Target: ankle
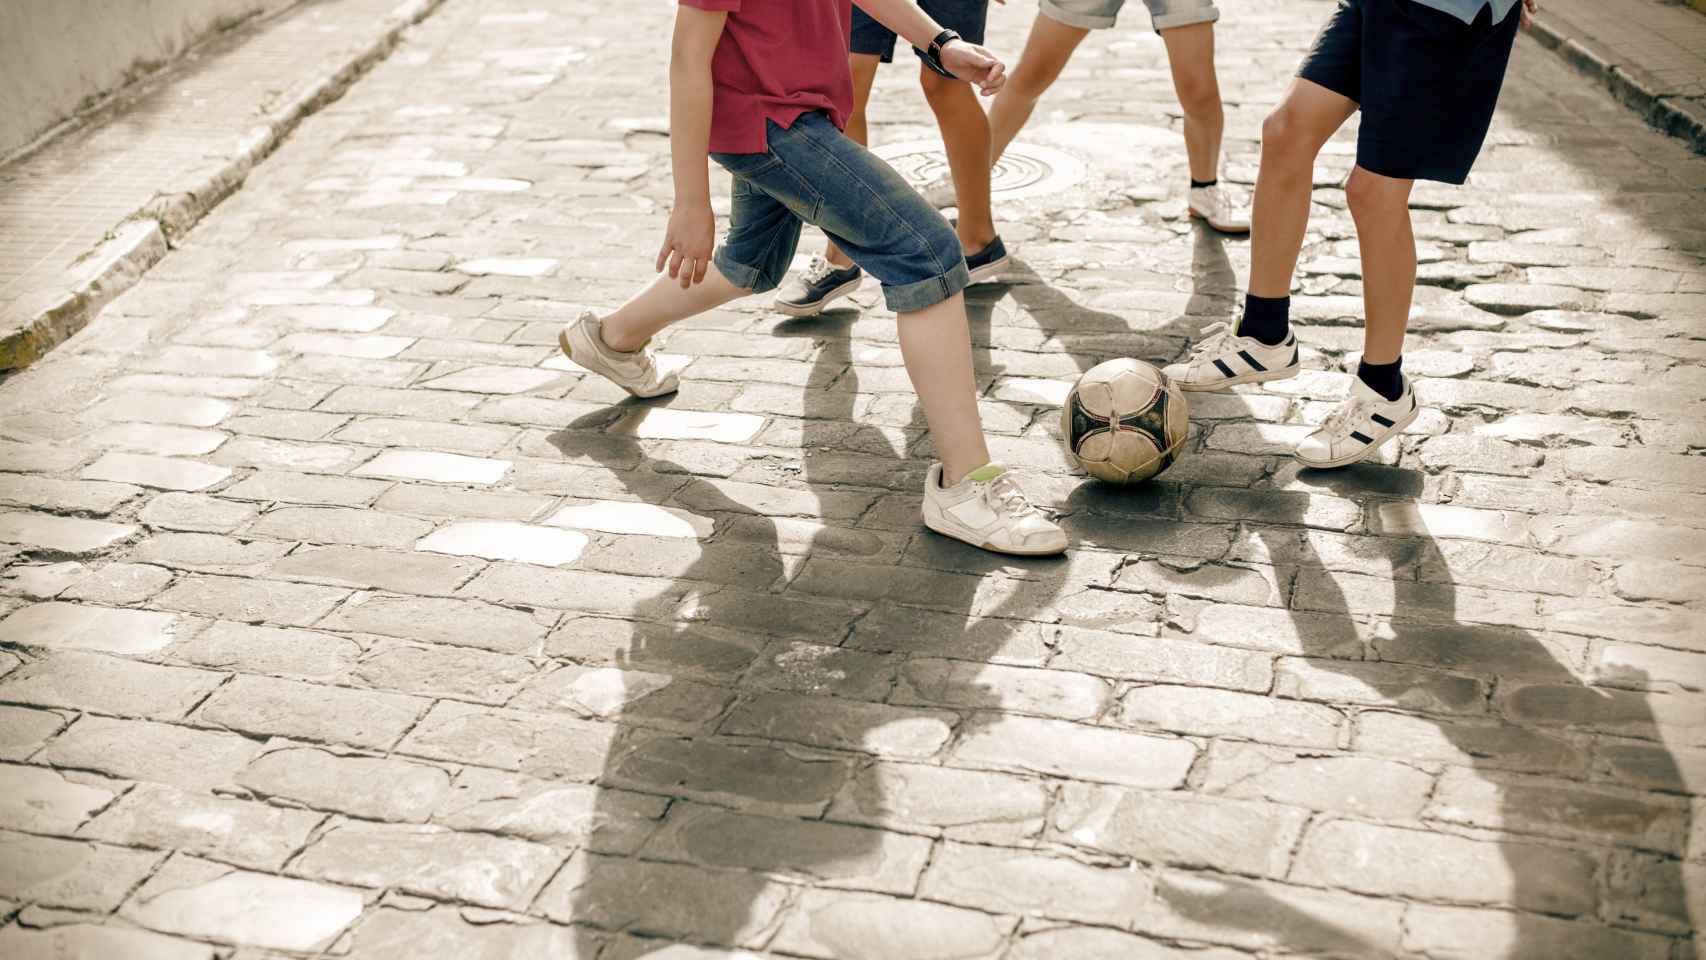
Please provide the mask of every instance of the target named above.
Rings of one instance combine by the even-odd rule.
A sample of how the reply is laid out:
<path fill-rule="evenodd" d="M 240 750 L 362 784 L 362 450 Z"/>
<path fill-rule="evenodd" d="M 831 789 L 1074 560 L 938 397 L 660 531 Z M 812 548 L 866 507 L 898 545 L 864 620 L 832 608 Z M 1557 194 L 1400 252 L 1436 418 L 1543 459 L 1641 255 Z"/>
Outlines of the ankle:
<path fill-rule="evenodd" d="M 630 336 L 625 336 L 606 320 L 599 325 L 600 340 L 604 347 L 616 353 L 632 353 L 637 351 L 645 345 L 645 339 L 635 339 Z"/>
<path fill-rule="evenodd" d="M 1361 381 L 1390 402 L 1397 400 L 1403 394 L 1402 355 L 1390 363 L 1378 364 L 1370 363 L 1366 360 L 1360 360 L 1356 375 Z"/>
<path fill-rule="evenodd" d="M 1202 180 L 1196 179 L 1193 175 L 1190 181 L 1191 189 L 1203 189 L 1213 187 L 1218 185 L 1218 177 Z"/>
<path fill-rule="evenodd" d="M 1238 335 L 1251 337 L 1268 346 L 1276 346 L 1285 341 L 1290 331 L 1289 316 L 1290 296 L 1269 298 L 1247 293 L 1244 313 L 1238 324 L 1236 331 Z"/>
<path fill-rule="evenodd" d="M 964 254 L 969 256 L 985 249 L 999 236 L 992 225 L 986 228 L 972 229 L 962 228 L 956 231 Z"/>

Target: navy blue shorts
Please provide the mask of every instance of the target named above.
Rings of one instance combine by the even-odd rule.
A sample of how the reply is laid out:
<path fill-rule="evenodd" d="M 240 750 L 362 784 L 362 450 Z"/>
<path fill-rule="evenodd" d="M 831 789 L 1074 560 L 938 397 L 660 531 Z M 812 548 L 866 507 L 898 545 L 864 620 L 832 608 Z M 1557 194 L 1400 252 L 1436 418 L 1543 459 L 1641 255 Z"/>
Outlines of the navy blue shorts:
<path fill-rule="evenodd" d="M 919 0 L 919 7 L 944 28 L 956 31 L 967 42 L 981 45 L 984 41 L 989 0 Z M 853 7 L 850 43 L 850 54 L 879 55 L 882 62 L 892 62 L 896 39 L 896 34 L 872 18 L 856 5 Z"/>
<path fill-rule="evenodd" d="M 1500 23 L 1492 23 L 1491 6 L 1484 7 L 1472 25 L 1414 0 L 1341 0 L 1301 65 L 1298 75 L 1359 103 L 1362 115 L 1356 162 L 1370 172 L 1394 178 L 1463 184 L 1484 142 L 1499 96 L 1520 19 L 1519 5 L 1513 6 Z"/>
<path fill-rule="evenodd" d="M 819 226 L 854 262 L 881 282 L 887 306 L 898 313 L 921 310 L 950 298 L 971 283 L 956 231 L 895 169 L 838 130 L 823 112 L 801 114 L 787 129 L 767 120 L 768 147 L 765 153 L 739 154 L 712 153 L 711 157 L 733 175 L 729 232 L 714 254 L 713 264 L 734 286 L 760 293 L 777 287 L 788 270 L 805 222 Z"/>

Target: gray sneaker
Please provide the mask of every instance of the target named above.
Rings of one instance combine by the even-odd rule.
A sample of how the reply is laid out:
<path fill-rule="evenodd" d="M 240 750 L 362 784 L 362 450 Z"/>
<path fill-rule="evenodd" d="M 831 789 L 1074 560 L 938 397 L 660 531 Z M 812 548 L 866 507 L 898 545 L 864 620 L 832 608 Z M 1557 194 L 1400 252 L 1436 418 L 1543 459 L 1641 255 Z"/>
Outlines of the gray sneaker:
<path fill-rule="evenodd" d="M 833 301 L 856 291 L 863 281 L 862 271 L 856 265 L 838 269 L 821 256 L 814 256 L 803 276 L 790 278 L 779 290 L 773 305 L 778 312 L 795 317 L 813 316 L 821 312 Z"/>
<path fill-rule="evenodd" d="M 607 346 L 602 339 L 601 322 L 593 312 L 587 311 L 574 323 L 564 327 L 559 334 L 559 344 L 565 355 L 575 363 L 610 380 L 634 396 L 648 398 L 675 392 L 678 388 L 678 378 L 675 372 L 661 373 L 648 341 L 637 351 L 623 353 Z"/>

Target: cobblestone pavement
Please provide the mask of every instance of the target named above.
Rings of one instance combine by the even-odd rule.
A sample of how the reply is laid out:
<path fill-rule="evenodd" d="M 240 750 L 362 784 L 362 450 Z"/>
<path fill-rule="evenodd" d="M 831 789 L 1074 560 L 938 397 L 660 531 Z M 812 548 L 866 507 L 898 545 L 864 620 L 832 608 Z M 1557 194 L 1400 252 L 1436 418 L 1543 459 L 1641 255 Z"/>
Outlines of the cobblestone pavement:
<path fill-rule="evenodd" d="M 1138 21 L 1093 38 L 1025 137 L 1083 182 L 1002 203 L 1024 267 L 972 296 L 985 414 L 1000 456 L 1031 471 L 1081 546 L 1064 562 L 1000 560 L 924 533 L 915 494 L 929 452 L 877 291 L 819 320 L 784 322 L 749 302 L 674 331 L 663 348 L 689 367 L 678 398 L 627 403 L 556 355 L 556 324 L 582 305 L 608 306 L 644 279 L 668 198 L 662 58 L 672 5 L 450 1 L 366 80 L 314 118 L 152 272 L 71 343 L 0 387 L 0 541 L 8 542 L 0 614 L 0 955 L 125 957 L 816 958 L 1354 958 L 1686 960 L 1706 904 L 1706 550 L 1706 162 L 1654 132 L 1534 44 L 1523 40 L 1490 148 L 1468 187 L 1419 189 L 1423 305 L 1409 359 L 1427 410 L 1389 462 L 1331 474 L 1299 473 L 1288 449 L 1343 391 L 1358 343 L 1358 268 L 1341 190 L 1352 141 L 1325 154 L 1298 305 L 1311 373 L 1271 390 L 1194 400 L 1195 447 L 1161 481 L 1122 493 L 1079 481 L 1057 447 L 1055 403 L 1078 371 L 1109 356 L 1176 357 L 1197 327 L 1230 316 L 1248 248 L 1191 227 L 1182 202 L 1185 168 L 1161 45 Z M 1253 178 L 1255 130 L 1329 5 L 1318 0 L 1227 0 L 1220 32 L 1235 179 Z M 893 143 L 930 135 L 910 65 L 884 71 L 876 136 Z M 1016 51 L 1034 8 L 997 8 L 993 45 Z"/>

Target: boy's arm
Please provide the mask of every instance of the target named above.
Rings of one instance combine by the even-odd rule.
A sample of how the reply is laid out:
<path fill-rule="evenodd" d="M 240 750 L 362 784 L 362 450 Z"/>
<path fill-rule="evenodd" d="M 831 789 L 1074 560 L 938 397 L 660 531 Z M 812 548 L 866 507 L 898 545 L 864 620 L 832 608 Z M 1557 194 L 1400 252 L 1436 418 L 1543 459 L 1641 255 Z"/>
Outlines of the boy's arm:
<path fill-rule="evenodd" d="M 726 22 L 728 7 L 739 7 L 724 0 L 703 0 L 697 5 L 679 4 L 672 42 L 670 70 L 670 140 L 675 199 L 666 235 L 654 268 L 662 272 L 667 262 L 670 277 L 679 279 L 684 289 L 703 280 L 709 267 L 715 240 L 715 222 L 710 203 L 708 161 L 712 108 L 712 59 Z"/>
<path fill-rule="evenodd" d="M 943 28 L 919 8 L 915 0 L 854 0 L 867 14 L 919 49 L 926 49 Z M 983 47 L 960 40 L 949 43 L 941 51 L 942 65 L 955 75 L 980 87 L 982 94 L 990 95 L 998 91 L 1005 81 L 1005 66 L 998 57 Z"/>

